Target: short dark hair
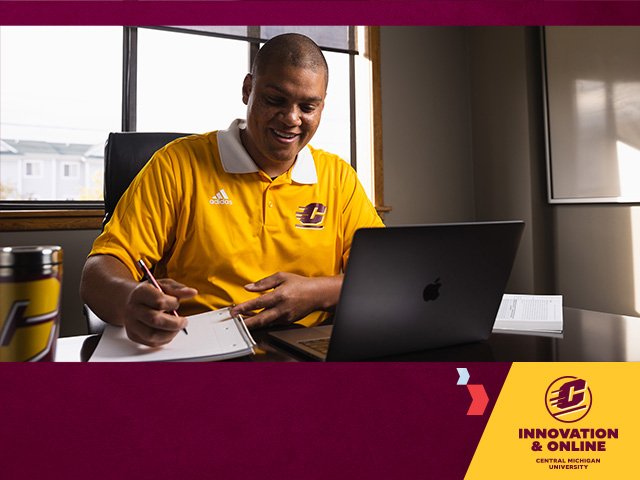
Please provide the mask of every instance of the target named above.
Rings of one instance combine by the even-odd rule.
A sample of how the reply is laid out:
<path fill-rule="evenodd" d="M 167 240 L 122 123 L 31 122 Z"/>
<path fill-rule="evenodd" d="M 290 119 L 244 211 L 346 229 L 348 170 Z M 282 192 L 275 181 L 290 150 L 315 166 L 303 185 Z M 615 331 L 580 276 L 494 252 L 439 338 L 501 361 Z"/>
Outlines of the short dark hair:
<path fill-rule="evenodd" d="M 251 73 L 254 77 L 258 76 L 270 65 L 276 64 L 306 68 L 314 70 L 320 69 L 324 71 L 327 84 L 328 82 L 328 66 L 325 58 L 321 50 L 315 42 L 307 36 L 296 33 L 286 33 L 274 37 L 265 43 L 256 55 L 252 66 Z"/>

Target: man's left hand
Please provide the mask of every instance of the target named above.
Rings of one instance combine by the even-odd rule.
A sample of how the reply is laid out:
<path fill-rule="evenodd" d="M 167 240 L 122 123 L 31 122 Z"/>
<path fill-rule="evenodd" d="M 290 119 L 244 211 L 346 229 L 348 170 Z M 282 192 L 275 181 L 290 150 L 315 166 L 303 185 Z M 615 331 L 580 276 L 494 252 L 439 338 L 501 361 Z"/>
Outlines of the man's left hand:
<path fill-rule="evenodd" d="M 245 316 L 245 323 L 250 328 L 255 328 L 273 324 L 290 324 L 315 311 L 331 311 L 337 303 L 341 289 L 343 276 L 339 275 L 331 277 L 306 277 L 290 273 L 280 272 L 244 286 L 247 291 L 262 293 L 259 297 L 247 301 L 233 307 L 232 314 L 241 314 Z M 254 316 L 253 311 L 262 310 Z"/>

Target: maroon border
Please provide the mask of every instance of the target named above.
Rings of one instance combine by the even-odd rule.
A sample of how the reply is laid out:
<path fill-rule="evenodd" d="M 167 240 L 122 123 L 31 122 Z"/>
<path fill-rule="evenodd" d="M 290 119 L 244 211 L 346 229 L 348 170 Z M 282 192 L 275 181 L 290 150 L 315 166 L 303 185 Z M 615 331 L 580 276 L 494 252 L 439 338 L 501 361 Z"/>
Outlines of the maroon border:
<path fill-rule="evenodd" d="M 479 0 L 377 0 L 271 1 L 265 0 L 191 1 L 119 0 L 103 1 L 97 0 L 43 1 L 15 0 L 0 2 L 0 23 L 6 25 L 70 25 L 74 24 L 95 25 L 177 25 L 200 24 L 237 25 L 254 24 L 313 25 L 354 24 L 377 25 L 620 25 L 636 24 L 640 22 L 640 9 L 636 1 L 495 0 L 491 1 Z"/>
<path fill-rule="evenodd" d="M 63 478 L 280 478 L 326 479 L 331 478 L 429 478 L 452 479 L 463 478 L 509 369 L 509 363 L 393 363 L 281 364 L 236 363 L 178 364 L 0 364 L 0 404 L 4 413 L 0 437 L 3 479 Z M 458 383 L 458 366 L 467 368 L 471 376 L 469 383 L 483 384 L 491 402 L 483 416 L 466 416 L 471 400 L 467 387 Z"/>

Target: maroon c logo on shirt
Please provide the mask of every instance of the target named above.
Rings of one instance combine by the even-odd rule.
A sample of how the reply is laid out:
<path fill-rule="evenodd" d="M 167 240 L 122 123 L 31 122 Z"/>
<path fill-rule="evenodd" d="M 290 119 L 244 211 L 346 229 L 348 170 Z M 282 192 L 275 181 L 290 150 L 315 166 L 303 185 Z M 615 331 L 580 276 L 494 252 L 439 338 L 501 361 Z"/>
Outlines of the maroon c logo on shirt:
<path fill-rule="evenodd" d="M 299 222 L 296 226 L 297 228 L 314 229 L 322 229 L 327 207 L 320 203 L 311 203 L 305 206 L 300 206 L 296 212 L 296 216 Z"/>

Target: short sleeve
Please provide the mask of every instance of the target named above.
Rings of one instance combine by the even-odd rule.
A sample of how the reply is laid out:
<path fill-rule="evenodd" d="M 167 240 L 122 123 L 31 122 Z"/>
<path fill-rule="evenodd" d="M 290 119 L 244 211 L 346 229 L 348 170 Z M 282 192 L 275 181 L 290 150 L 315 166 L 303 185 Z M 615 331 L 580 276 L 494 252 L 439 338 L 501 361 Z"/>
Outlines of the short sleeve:
<path fill-rule="evenodd" d="M 135 178 L 118 203 L 112 217 L 101 234 L 95 241 L 89 256 L 102 254 L 116 257 L 128 267 L 134 278 L 141 278 L 134 262 L 142 258 L 148 264 L 157 264 L 174 243 L 176 220 L 182 195 L 180 183 L 176 181 L 176 170 L 173 166 L 171 155 L 164 148 L 156 153 Z"/>

